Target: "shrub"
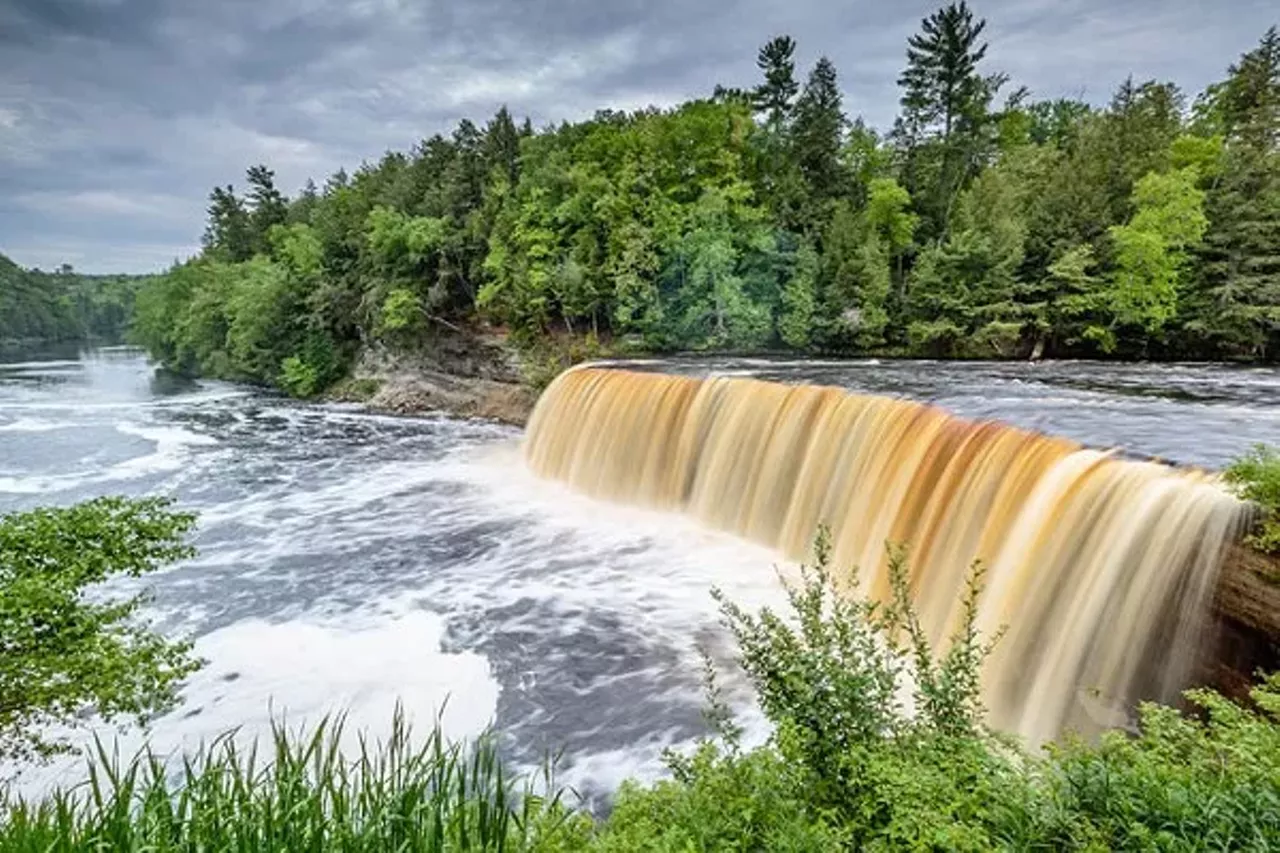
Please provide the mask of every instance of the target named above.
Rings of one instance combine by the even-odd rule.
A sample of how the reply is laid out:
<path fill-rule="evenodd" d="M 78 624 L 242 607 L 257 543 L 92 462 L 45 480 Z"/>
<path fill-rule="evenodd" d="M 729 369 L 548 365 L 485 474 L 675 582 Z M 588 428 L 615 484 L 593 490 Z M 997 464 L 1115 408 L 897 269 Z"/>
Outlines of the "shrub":
<path fill-rule="evenodd" d="M 82 725 L 82 710 L 89 706 L 102 718 L 141 717 L 170 707 L 182 679 L 198 666 L 187 641 L 170 641 L 151 631 L 136 618 L 145 596 L 85 598 L 85 589 L 117 576 L 137 577 L 193 554 L 183 540 L 196 521 L 192 515 L 171 512 L 169 502 L 159 499 L 100 498 L 68 508 L 39 509 L 0 517 L 0 757 L 30 758 L 58 751 L 66 744 L 45 733 L 49 724 Z"/>
<path fill-rule="evenodd" d="M 817 542 L 815 566 L 801 569 L 800 583 L 787 585 L 790 619 L 766 609 L 751 615 L 716 592 L 726 624 L 738 644 L 741 665 L 775 731 L 768 745 L 745 756 L 738 751 L 736 731 L 724 727 L 725 714 L 711 703 L 723 745 L 703 744 L 692 758 L 669 758 L 675 779 L 647 791 L 625 790 L 608 830 L 626 835 L 638 825 L 663 827 L 664 838 L 697 839 L 714 826 L 742 842 L 720 847 L 694 844 L 688 849 L 833 849 L 834 845 L 874 849 L 989 849 L 1003 838 L 1003 809 L 1018 813 L 1026 793 L 1016 756 L 983 727 L 978 674 L 990 645 L 980 642 L 974 627 L 981 572 L 973 571 L 965 602 L 965 617 L 945 654 L 934 654 L 911 608 L 904 553 L 894 550 L 889 561 L 893 598 L 887 605 L 861 600 L 839 588 L 830 570 L 826 534 Z M 678 845 L 654 849 L 687 849 Z"/>
<path fill-rule="evenodd" d="M 1226 480 L 1234 486 L 1241 497 L 1257 504 L 1260 512 L 1255 530 L 1248 540 L 1253 546 L 1267 553 L 1280 553 L 1280 451 L 1263 445 L 1257 445 L 1247 454 L 1230 465 L 1224 473 Z"/>
<path fill-rule="evenodd" d="M 1096 745 L 1072 737 L 1053 749 L 1042 771 L 1042 805 L 1036 833 L 1039 841 L 1059 848 L 1145 850 L 1274 850 L 1280 842 L 1280 675 L 1273 675 L 1251 692 L 1257 710 L 1245 708 L 1209 690 L 1191 690 L 1185 696 L 1200 713 L 1190 716 L 1160 705 L 1145 705 L 1140 709 L 1141 731 L 1136 738 L 1120 732 L 1106 733 Z"/>

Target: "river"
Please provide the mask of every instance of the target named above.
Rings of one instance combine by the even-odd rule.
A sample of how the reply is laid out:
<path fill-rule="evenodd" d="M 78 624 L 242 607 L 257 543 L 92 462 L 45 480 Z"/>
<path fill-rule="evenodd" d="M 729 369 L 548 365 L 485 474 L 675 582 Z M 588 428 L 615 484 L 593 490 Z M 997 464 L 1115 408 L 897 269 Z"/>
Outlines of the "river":
<path fill-rule="evenodd" d="M 699 648 L 722 660 L 729 652 L 708 590 L 715 584 L 744 606 L 778 603 L 774 555 L 684 518 L 598 503 L 529 475 L 520 460 L 518 429 L 440 416 L 401 418 L 370 414 L 352 406 L 308 405 L 242 386 L 159 377 L 135 349 L 111 348 L 14 356 L 0 364 L 0 512 L 109 494 L 169 494 L 200 514 L 197 559 L 117 589 L 152 591 L 151 615 L 164 631 L 192 635 L 208 665 L 186 684 L 180 707 L 153 723 L 147 736 L 161 752 L 190 747 L 238 725 L 246 738 L 263 731 L 273 715 L 295 724 L 344 710 L 351 730 L 387 731 L 397 703 L 421 726 L 437 718 L 458 738 L 495 727 L 513 764 L 532 767 L 551 751 L 563 750 L 560 778 L 588 796 L 609 791 L 627 776 L 659 773 L 662 748 L 687 742 L 702 732 Z M 1217 467 L 1258 441 L 1280 442 L 1280 373 L 1273 369 L 1195 365 L 1026 364 L 733 359 L 643 361 L 644 368 L 812 381 L 930 401 L 963 415 L 992 418 L 1179 463 Z M 32 791 L 77 778 L 79 763 L 69 760 L 23 772 L 20 784 Z M 142 742 L 142 731 L 98 728 L 128 750 Z M 743 711 L 750 731 L 763 731 L 757 716 Z"/>

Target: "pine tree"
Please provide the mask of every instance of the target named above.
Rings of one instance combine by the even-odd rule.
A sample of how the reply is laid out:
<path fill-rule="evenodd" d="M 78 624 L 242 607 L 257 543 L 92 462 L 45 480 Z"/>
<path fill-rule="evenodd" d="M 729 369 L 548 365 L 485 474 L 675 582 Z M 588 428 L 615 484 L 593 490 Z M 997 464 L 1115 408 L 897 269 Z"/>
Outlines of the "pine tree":
<path fill-rule="evenodd" d="M 253 255 L 253 245 L 249 212 L 244 203 L 236 194 L 232 185 L 224 187 L 215 187 L 211 194 L 207 210 L 208 222 L 202 240 L 205 249 L 225 260 L 235 263 L 246 260 Z"/>
<path fill-rule="evenodd" d="M 520 134 L 507 108 L 504 104 L 489 123 L 484 132 L 484 144 L 486 165 L 490 169 L 500 169 L 507 180 L 509 186 L 515 186 L 518 176 L 518 164 L 520 140 Z"/>
<path fill-rule="evenodd" d="M 756 89 L 754 100 L 757 111 L 765 114 L 765 126 L 776 133 L 782 131 L 790 120 L 799 85 L 795 79 L 794 53 L 797 45 L 790 36 L 782 35 L 772 39 L 759 50 L 756 64 L 765 77 L 765 82 Z"/>
<path fill-rule="evenodd" d="M 920 33 L 910 37 L 907 50 L 908 65 L 897 82 L 905 90 L 901 99 L 903 129 L 909 140 L 918 141 L 932 130 L 939 130 L 943 142 L 948 142 L 964 118 L 972 113 L 975 101 L 985 94 L 984 81 L 976 69 L 987 53 L 987 43 L 978 43 L 986 25 L 986 20 L 976 20 L 964 0 L 944 7 L 923 20 Z"/>
<path fill-rule="evenodd" d="M 1221 174 L 1212 182 L 1206 207 L 1210 223 L 1200 254 L 1200 275 L 1187 328 L 1211 347 L 1228 354 L 1264 357 L 1280 348 L 1280 32 L 1274 26 L 1265 33 L 1258 46 L 1230 67 L 1226 81 L 1212 86 L 1197 108 L 1211 119 L 1208 123 L 1228 140 Z"/>
<path fill-rule="evenodd" d="M 1259 151 L 1273 151 L 1280 147 L 1280 29 L 1273 26 L 1264 35 L 1257 48 L 1245 54 L 1240 61 L 1229 68 L 1229 78 L 1217 94 L 1225 135 Z"/>
<path fill-rule="evenodd" d="M 796 105 L 794 123 L 791 136 L 793 155 L 807 186 L 810 199 L 819 202 L 847 192 L 846 181 L 840 162 L 841 142 L 847 121 L 842 110 L 842 98 L 838 87 L 836 69 L 828 58 L 822 57 L 817 62 Z"/>
<path fill-rule="evenodd" d="M 996 134 L 987 132 L 992 119 L 989 105 L 1007 78 L 1002 75 L 982 76 L 977 69 L 989 47 L 980 40 L 987 22 L 977 19 L 964 1 L 948 5 L 922 20 L 921 32 L 908 39 L 907 67 L 900 76 L 902 114 L 896 122 L 894 135 L 905 154 L 904 182 L 926 216 L 925 239 L 945 237 L 955 200 L 995 147 Z"/>
<path fill-rule="evenodd" d="M 313 180 L 308 178 L 302 190 L 289 206 L 288 217 L 288 223 L 309 223 L 312 215 L 319 201 L 319 192 Z"/>
<path fill-rule="evenodd" d="M 287 200 L 276 187 L 274 172 L 264 165 L 258 164 L 247 169 L 246 178 L 249 187 L 248 204 L 250 212 L 250 224 L 254 252 L 265 252 L 269 246 L 269 232 L 274 225 L 282 224 L 286 221 L 288 210 Z"/>

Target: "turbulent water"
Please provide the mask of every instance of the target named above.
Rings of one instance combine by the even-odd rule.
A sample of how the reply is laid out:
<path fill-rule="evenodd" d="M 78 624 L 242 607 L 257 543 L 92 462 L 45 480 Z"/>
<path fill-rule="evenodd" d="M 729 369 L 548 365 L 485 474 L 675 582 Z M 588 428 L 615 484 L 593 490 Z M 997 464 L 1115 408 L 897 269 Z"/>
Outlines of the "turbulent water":
<path fill-rule="evenodd" d="M 747 606 L 778 601 L 773 552 L 683 517 L 596 501 L 530 474 L 521 460 L 518 430 L 443 417 L 387 418 L 341 407 L 304 405 L 236 386 L 161 379 L 134 350 L 102 350 L 0 363 L 0 512 L 110 493 L 172 495 L 201 514 L 198 559 L 144 580 L 156 595 L 152 612 L 166 631 L 194 634 L 209 664 L 185 688 L 181 707 L 152 726 L 151 741 L 162 750 L 191 744 L 235 726 L 259 732 L 273 713 L 295 722 L 345 708 L 353 726 L 384 730 L 398 701 L 420 722 L 441 714 L 450 734 L 465 735 L 495 724 L 514 762 L 533 765 L 549 750 L 564 749 L 565 780 L 588 790 L 607 790 L 628 774 L 656 772 L 658 752 L 701 732 L 698 645 L 726 653 L 708 589 L 715 584 Z M 1216 466 L 1256 441 L 1280 439 L 1280 380 L 1274 371 L 1223 367 L 736 361 L 647 364 L 648 368 L 688 373 L 725 372 L 821 382 L 933 401 L 965 415 L 998 417 L 1086 442 L 1194 464 Z M 24 775 L 33 787 L 76 777 L 76 769 L 58 765 Z M 142 737 L 131 730 L 121 736 L 126 747 Z"/>

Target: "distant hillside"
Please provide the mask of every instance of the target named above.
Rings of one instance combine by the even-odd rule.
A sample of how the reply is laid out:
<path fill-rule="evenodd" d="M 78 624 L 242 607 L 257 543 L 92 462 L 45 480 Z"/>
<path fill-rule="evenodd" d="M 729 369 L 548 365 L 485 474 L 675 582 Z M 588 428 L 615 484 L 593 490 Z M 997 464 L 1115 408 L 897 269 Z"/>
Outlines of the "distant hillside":
<path fill-rule="evenodd" d="M 79 274 L 66 265 L 56 272 L 24 269 L 0 252 L 0 341 L 25 340 L 57 341 L 95 339 L 118 340 L 122 338 L 132 315 L 135 294 L 138 288 L 149 276 L 105 275 Z"/>

